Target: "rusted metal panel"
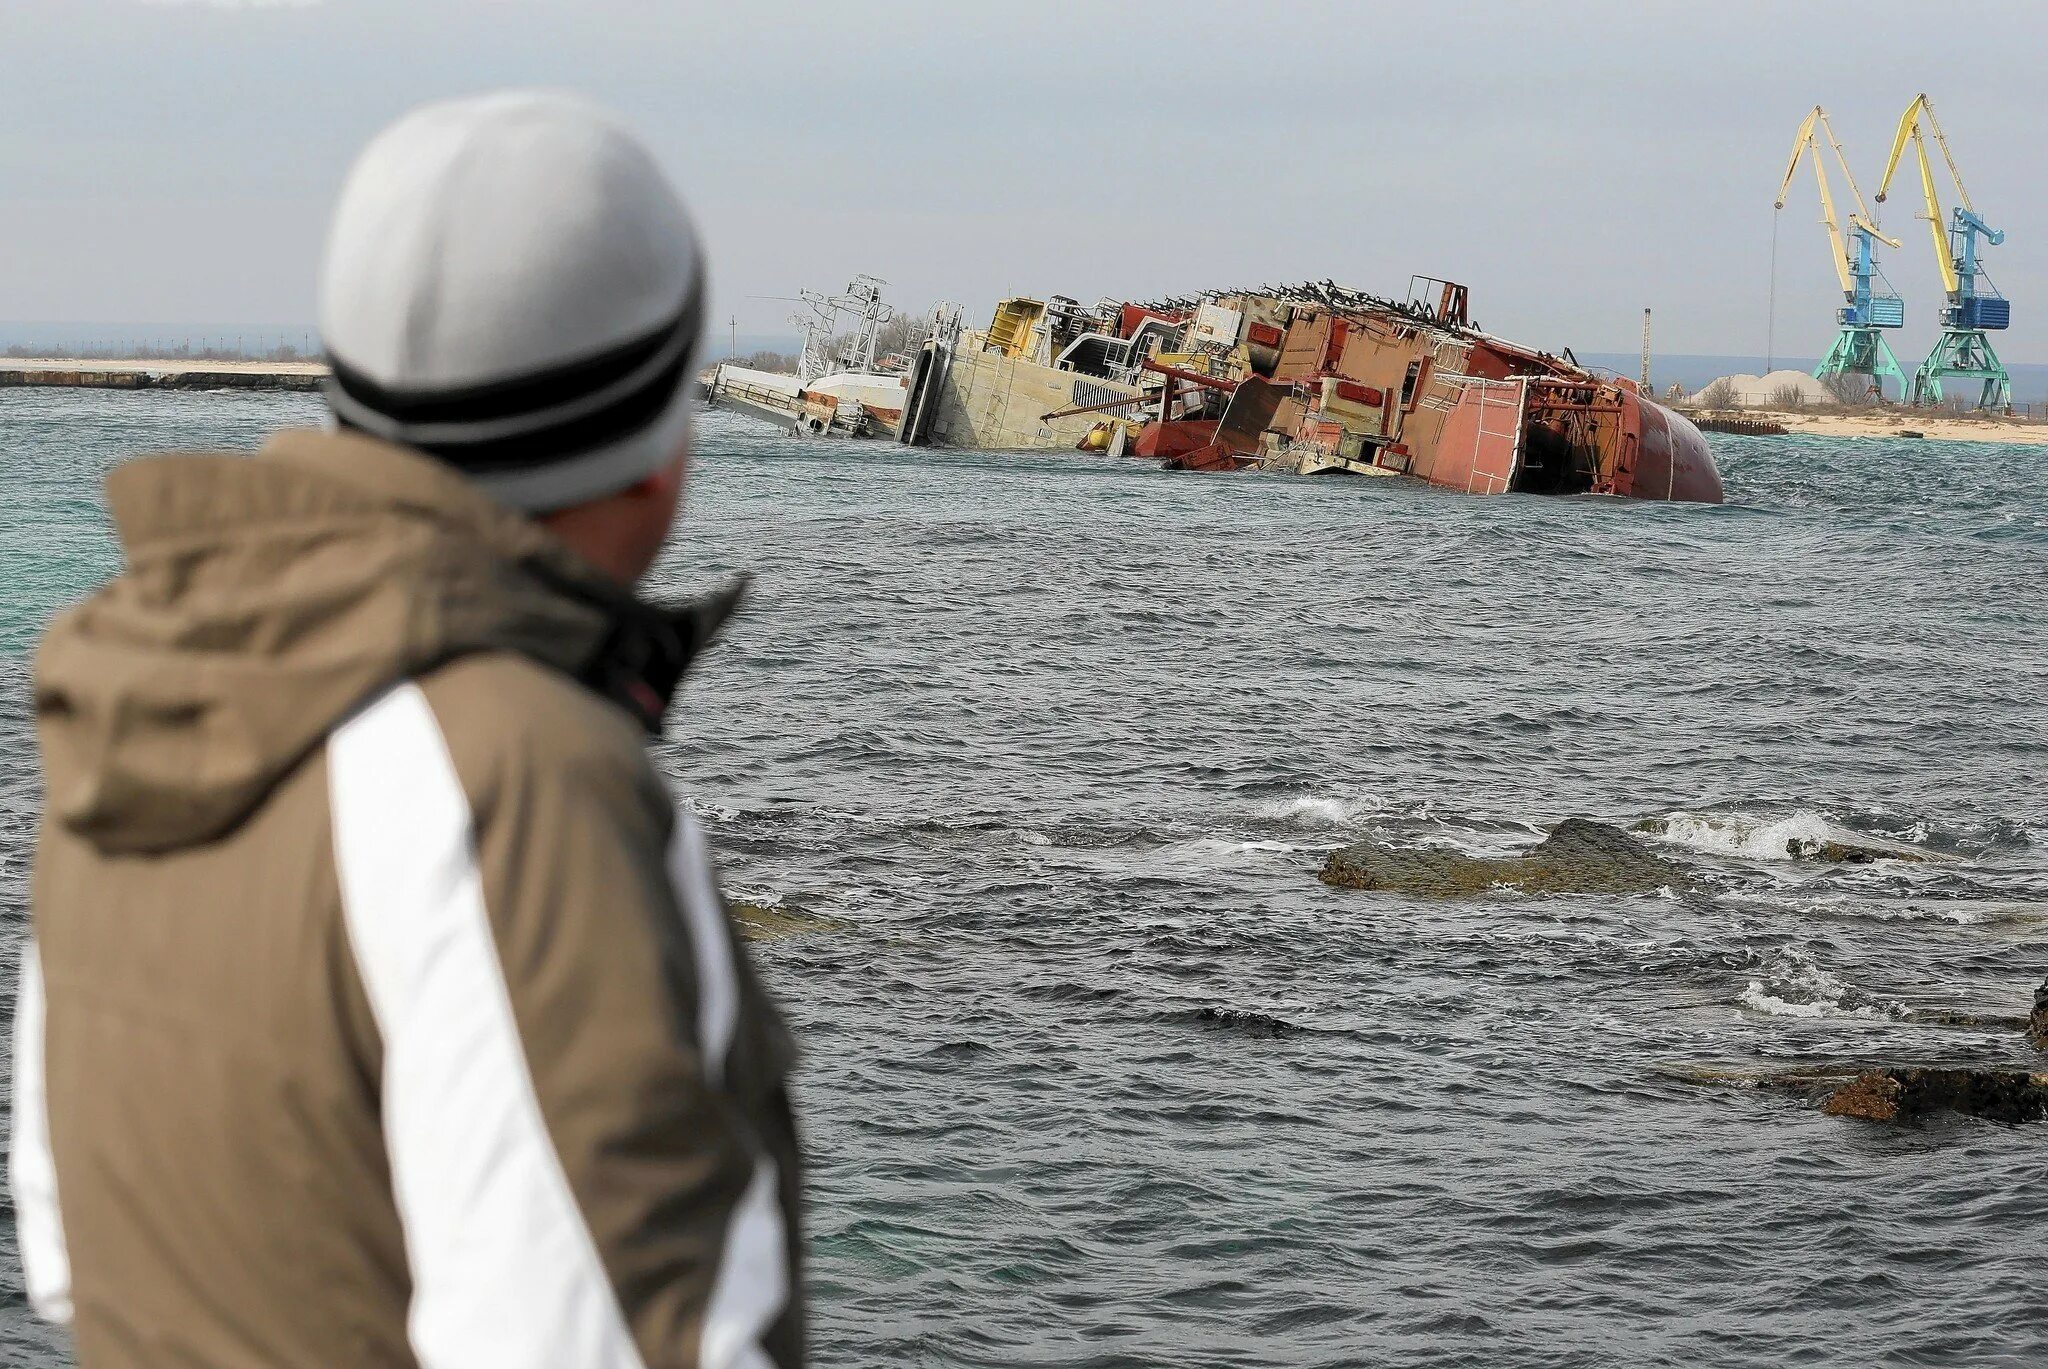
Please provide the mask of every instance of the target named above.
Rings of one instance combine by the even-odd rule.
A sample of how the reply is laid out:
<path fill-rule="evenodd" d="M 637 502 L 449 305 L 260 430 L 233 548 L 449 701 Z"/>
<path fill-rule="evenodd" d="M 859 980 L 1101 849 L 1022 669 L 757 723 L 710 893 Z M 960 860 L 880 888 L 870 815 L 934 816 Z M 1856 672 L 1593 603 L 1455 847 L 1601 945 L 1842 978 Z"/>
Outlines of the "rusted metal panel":
<path fill-rule="evenodd" d="M 1271 427 L 1281 406 L 1292 398 L 1289 388 L 1252 377 L 1240 383 L 1223 415 L 1215 435 L 1216 443 L 1233 452 L 1256 455 L 1260 450 L 1262 434 Z"/>
<path fill-rule="evenodd" d="M 1322 414 L 1327 418 L 1340 423 L 1350 432 L 1378 437 L 1386 434 L 1386 393 L 1379 389 L 1333 376 L 1322 378 L 1319 388 Z"/>
<path fill-rule="evenodd" d="M 1272 379 L 1282 381 L 1306 379 L 1321 373 L 1330 339 L 1331 319 L 1327 314 L 1307 314 L 1296 318 L 1289 328 Z"/>
<path fill-rule="evenodd" d="M 1408 362 L 1413 356 L 1411 337 L 1406 344 L 1383 331 L 1355 328 L 1348 331 L 1344 348 L 1334 370 L 1344 378 L 1382 390 L 1393 390 L 1397 392 Z"/>
<path fill-rule="evenodd" d="M 1416 471 L 1433 484 L 1470 493 L 1489 494 L 1505 493 L 1512 487 L 1519 458 L 1527 385 L 1521 380 L 1492 381 L 1470 380 L 1463 385 L 1461 396 L 1445 419 L 1434 445 L 1433 459 L 1425 472 L 1417 463 Z"/>
<path fill-rule="evenodd" d="M 1256 458 L 1232 452 L 1218 444 L 1210 444 L 1163 463 L 1165 469 L 1208 472 L 1244 470 L 1258 463 Z"/>

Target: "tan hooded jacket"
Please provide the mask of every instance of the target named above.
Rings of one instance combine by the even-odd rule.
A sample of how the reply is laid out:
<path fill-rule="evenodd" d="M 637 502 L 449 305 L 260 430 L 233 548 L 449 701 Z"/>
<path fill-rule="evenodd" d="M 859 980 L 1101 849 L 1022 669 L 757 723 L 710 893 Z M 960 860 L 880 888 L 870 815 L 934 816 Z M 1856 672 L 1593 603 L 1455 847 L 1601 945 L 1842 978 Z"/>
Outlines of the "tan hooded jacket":
<path fill-rule="evenodd" d="M 46 787 L 17 1017 L 12 1182 L 31 1297 L 45 1316 L 71 1321 L 84 1365 L 792 1366 L 801 1360 L 797 1149 L 784 1087 L 791 1045 L 727 923 L 697 824 L 676 810 L 645 753 L 646 736 L 707 623 L 637 605 L 540 529 L 429 459 L 357 435 L 282 433 L 256 458 L 180 454 L 121 467 L 106 486 L 127 562 L 121 575 L 50 628 L 36 663 L 36 703 Z"/>

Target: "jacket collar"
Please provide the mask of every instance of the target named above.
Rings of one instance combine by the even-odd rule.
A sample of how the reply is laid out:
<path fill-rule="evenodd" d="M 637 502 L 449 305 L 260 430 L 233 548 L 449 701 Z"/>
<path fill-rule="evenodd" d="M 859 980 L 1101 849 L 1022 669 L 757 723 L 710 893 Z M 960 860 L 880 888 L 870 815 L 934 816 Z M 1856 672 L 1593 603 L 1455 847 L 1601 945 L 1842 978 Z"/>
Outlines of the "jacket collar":
<path fill-rule="evenodd" d="M 611 627 L 578 675 L 580 682 L 629 711 L 652 736 L 660 734 L 664 715 L 686 671 L 709 645 L 737 610 L 748 588 L 748 577 L 741 575 L 711 594 L 675 605 L 663 605 L 622 593 L 606 607 Z"/>
<path fill-rule="evenodd" d="M 563 600 L 594 610 L 603 622 L 595 647 L 564 663 L 581 683 L 629 711 L 651 735 L 659 735 L 666 711 L 684 675 L 741 605 L 749 582 L 744 573 L 708 595 L 672 604 L 646 599 L 596 570 L 534 520 L 497 502 L 452 467 L 421 452 L 344 430 L 319 433 L 286 431 L 271 438 L 264 455 L 317 466 L 325 475 L 368 489 L 398 505 L 420 510 L 493 546 Z"/>

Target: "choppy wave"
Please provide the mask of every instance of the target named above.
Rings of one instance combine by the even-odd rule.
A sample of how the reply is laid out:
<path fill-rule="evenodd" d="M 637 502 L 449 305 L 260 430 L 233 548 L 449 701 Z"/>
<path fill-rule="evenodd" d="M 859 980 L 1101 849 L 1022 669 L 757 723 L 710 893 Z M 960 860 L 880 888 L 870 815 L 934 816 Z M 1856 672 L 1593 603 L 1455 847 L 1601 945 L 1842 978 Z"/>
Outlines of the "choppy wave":
<path fill-rule="evenodd" d="M 1828 1017 L 1875 1019 L 1897 1015 L 1897 1004 L 1886 1004 L 1848 985 L 1837 975 L 1822 967 L 1805 951 L 1787 947 L 1769 956 L 1760 967 L 1761 974 L 1748 980 L 1737 1000 L 1744 1009 L 1772 1016 L 1814 1019 Z"/>
<path fill-rule="evenodd" d="M 1276 821 L 1310 826 L 1349 827 L 1387 812 L 1391 806 L 1386 799 L 1378 795 L 1344 796 L 1301 795 L 1258 805 L 1255 811 L 1258 816 Z M 1423 816 L 1427 811 L 1427 805 L 1423 805 Z"/>

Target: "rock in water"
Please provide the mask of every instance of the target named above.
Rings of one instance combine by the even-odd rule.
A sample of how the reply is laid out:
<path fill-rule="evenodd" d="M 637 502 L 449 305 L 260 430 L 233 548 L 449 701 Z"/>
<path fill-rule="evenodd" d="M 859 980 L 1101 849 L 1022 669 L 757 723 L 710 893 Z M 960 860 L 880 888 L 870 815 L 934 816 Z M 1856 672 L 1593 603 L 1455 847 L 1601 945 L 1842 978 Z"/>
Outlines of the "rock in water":
<path fill-rule="evenodd" d="M 1685 868 L 1654 853 L 1647 844 L 1614 826 L 1574 817 L 1558 825 L 1545 840 L 1518 857 L 1472 857 L 1449 848 L 1399 848 L 1365 840 L 1330 853 L 1321 872 L 1322 881 L 1337 887 L 1440 896 L 1480 893 L 1499 887 L 1534 893 L 1626 894 L 1690 884 Z"/>
<path fill-rule="evenodd" d="M 741 937 L 749 941 L 766 941 L 800 933 L 850 930 L 854 924 L 841 919 L 809 913 L 797 908 L 786 908 L 741 901 L 733 901 L 728 904 L 728 912 Z"/>
<path fill-rule="evenodd" d="M 1903 1090 L 1897 1078 L 1888 1072 L 1870 1071 L 1857 1076 L 1848 1083 L 1836 1089 L 1826 1097 L 1823 1108 L 1828 1115 L 1878 1121 L 1896 1121 L 1900 1114 L 1900 1100 Z"/>
<path fill-rule="evenodd" d="M 1887 1122 L 1913 1119 L 1940 1109 L 2007 1123 L 2048 1119 L 2048 1075 L 2017 1071 L 1927 1068 L 1897 1068 L 1866 1071 L 1828 1094 L 1822 1108 L 1829 1115 Z"/>
<path fill-rule="evenodd" d="M 1863 864 L 1881 860 L 1895 860 L 1914 863 L 1926 863 L 1934 858 L 1928 853 L 1902 844 L 1880 843 L 1868 838 L 1852 842 L 1831 837 L 1823 840 L 1803 842 L 1787 841 L 1787 852 L 1789 856 L 1842 864 Z"/>
<path fill-rule="evenodd" d="M 1304 1029 L 1297 1024 L 1269 1014 L 1226 1007 L 1206 1006 L 1193 1011 L 1192 1020 L 1201 1025 L 1235 1030 L 1254 1037 L 1281 1038 L 1299 1034 Z"/>
<path fill-rule="evenodd" d="M 2044 980 L 2043 984 L 2036 990 L 2027 1032 L 2028 1041 L 2039 1049 L 2048 1052 L 2048 980 Z"/>

